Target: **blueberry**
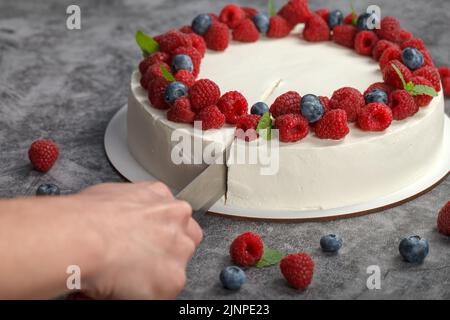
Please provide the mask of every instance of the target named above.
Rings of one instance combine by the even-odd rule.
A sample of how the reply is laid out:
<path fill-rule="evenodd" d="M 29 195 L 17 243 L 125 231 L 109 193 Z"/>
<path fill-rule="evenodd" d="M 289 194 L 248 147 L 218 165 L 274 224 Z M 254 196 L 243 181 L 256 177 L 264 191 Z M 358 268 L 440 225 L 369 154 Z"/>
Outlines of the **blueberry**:
<path fill-rule="evenodd" d="M 259 102 L 255 104 L 254 104 L 251 109 L 251 114 L 256 115 L 262 116 L 266 113 L 269 112 L 269 108 L 267 104 L 263 102 Z"/>
<path fill-rule="evenodd" d="M 331 11 L 328 17 L 328 24 L 331 30 L 335 29 L 333 28 L 335 27 L 342 24 L 344 19 L 344 15 L 343 15 L 342 11 L 338 10 L 333 10 L 335 11 Z"/>
<path fill-rule="evenodd" d="M 343 241 L 339 236 L 332 234 L 324 236 L 323 236 L 320 241 L 320 245 L 323 251 L 325 252 L 329 252 L 334 253 L 339 251 L 343 244 Z"/>
<path fill-rule="evenodd" d="M 365 99 L 366 104 L 375 103 L 382 103 L 386 105 L 388 105 L 388 98 L 387 93 L 381 90 L 374 90 L 366 94 Z"/>
<path fill-rule="evenodd" d="M 325 112 L 324 106 L 323 106 L 318 97 L 314 95 L 308 94 L 303 97 L 301 101 L 301 112 L 303 116 L 307 119 L 309 123 L 314 123 L 320 120 L 323 116 Z"/>
<path fill-rule="evenodd" d="M 179 98 L 185 96 L 187 96 L 188 90 L 188 88 L 183 84 L 179 82 L 171 82 L 166 89 L 164 97 L 165 98 L 165 102 L 171 105 Z"/>
<path fill-rule="evenodd" d="M 184 55 L 180 54 L 182 55 L 176 55 L 172 60 L 172 68 L 174 73 L 176 73 L 181 70 L 186 70 L 190 72 L 192 72 L 194 68 L 192 60 L 188 55 Z"/>
<path fill-rule="evenodd" d="M 268 32 L 269 26 L 269 18 L 266 16 L 268 15 L 262 14 L 261 13 L 253 17 L 253 21 L 257 28 L 261 34 L 265 34 Z"/>
<path fill-rule="evenodd" d="M 243 270 L 240 268 L 236 266 L 229 266 L 222 270 L 220 274 L 220 280 L 224 288 L 231 290 L 238 290 L 244 284 L 246 280 L 246 276 Z"/>
<path fill-rule="evenodd" d="M 418 264 L 422 263 L 427 256 L 429 252 L 429 245 L 428 240 L 422 239 L 418 236 L 411 236 L 404 239 L 400 242 L 399 249 L 401 255 L 405 261 Z"/>
<path fill-rule="evenodd" d="M 405 48 L 402 53 L 402 58 L 404 63 L 409 69 L 414 70 L 418 69 L 422 67 L 424 63 L 424 57 L 422 53 L 418 50 L 414 48 Z"/>
<path fill-rule="evenodd" d="M 39 196 L 53 196 L 60 195 L 60 191 L 59 187 L 53 184 L 43 184 L 39 186 L 36 192 L 36 195 Z"/>
<path fill-rule="evenodd" d="M 212 18 L 207 14 L 199 14 L 193 21 L 191 26 L 193 31 L 197 34 L 202 35 L 206 34 L 212 24 Z"/>
<path fill-rule="evenodd" d="M 369 30 L 369 27 L 368 22 L 372 15 L 369 13 L 364 13 L 359 16 L 357 22 L 357 29 L 361 31 L 365 30 Z"/>

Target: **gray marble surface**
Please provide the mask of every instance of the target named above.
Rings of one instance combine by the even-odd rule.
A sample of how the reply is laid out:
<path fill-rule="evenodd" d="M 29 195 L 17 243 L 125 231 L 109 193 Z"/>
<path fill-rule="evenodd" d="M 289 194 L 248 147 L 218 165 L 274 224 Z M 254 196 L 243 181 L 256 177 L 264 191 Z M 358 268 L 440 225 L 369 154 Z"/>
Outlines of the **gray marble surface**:
<path fill-rule="evenodd" d="M 198 13 L 219 10 L 226 1 L 130 0 L 47 0 L 43 1 L 21 0 L 0 0 L 0 197 L 13 197 L 33 194 L 40 183 L 53 182 L 61 186 L 65 193 L 75 192 L 87 186 L 103 182 L 122 181 L 107 161 L 103 148 L 103 135 L 108 122 L 117 110 L 126 103 L 130 74 L 138 62 L 140 54 L 134 43 L 133 34 L 138 28 L 154 34 L 188 23 Z M 450 299 L 450 239 L 437 234 L 435 225 L 437 210 L 450 198 L 450 178 L 444 182 L 429 193 L 405 205 L 372 215 L 348 220 L 324 223 L 284 224 L 252 222 L 243 222 L 208 216 L 199 217 L 199 221 L 204 230 L 205 238 L 188 269 L 188 283 L 180 299 L 386 299 L 397 298 Z M 312 255 L 317 265 L 312 286 L 305 292 L 297 292 L 286 286 L 278 268 L 248 271 L 248 282 L 237 294 L 223 290 L 218 283 L 218 272 L 229 263 L 228 246 L 235 236 L 248 230 L 260 233 L 268 246 L 290 253 L 305 251 Z M 384 11 L 399 17 L 403 25 L 425 40 L 438 65 L 450 64 L 450 0 L 418 1 L 406 0 L 390 1 L 378 1 Z M 61 148 L 61 157 L 56 167 L 49 173 L 44 175 L 31 171 L 27 158 L 27 148 L 34 139 L 49 137 L 57 141 Z M 400 238 L 411 234 L 418 234 L 430 240 L 431 252 L 425 263 L 419 266 L 411 266 L 401 261 L 397 249 Z M 339 233 L 346 243 L 338 256 L 326 256 L 317 248 L 320 236 L 332 232 Z M 73 3 L 80 5 L 82 12 L 82 30 L 69 32 L 65 27 L 66 7 Z M 380 265 L 382 277 L 381 290 L 371 291 L 366 288 L 366 268 L 370 265 Z M 326 6 L 348 10 L 348 1 L 313 0 L 311 5 L 315 8 Z M 239 3 L 264 8 L 266 0 L 243 1 Z M 365 2 L 356 0 L 357 7 L 362 9 Z"/>

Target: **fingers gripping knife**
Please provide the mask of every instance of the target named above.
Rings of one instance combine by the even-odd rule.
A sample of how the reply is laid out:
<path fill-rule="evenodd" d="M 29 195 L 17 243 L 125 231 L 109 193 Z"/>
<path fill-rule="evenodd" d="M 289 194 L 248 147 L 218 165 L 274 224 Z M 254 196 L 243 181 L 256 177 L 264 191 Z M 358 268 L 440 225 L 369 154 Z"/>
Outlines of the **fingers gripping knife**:
<path fill-rule="evenodd" d="M 206 213 L 221 197 L 225 195 L 227 186 L 227 167 L 225 163 L 226 155 L 226 151 L 218 157 L 217 157 L 214 163 L 210 165 L 180 192 L 178 194 L 176 198 L 187 202 L 191 205 L 194 212 L 199 213 Z"/>

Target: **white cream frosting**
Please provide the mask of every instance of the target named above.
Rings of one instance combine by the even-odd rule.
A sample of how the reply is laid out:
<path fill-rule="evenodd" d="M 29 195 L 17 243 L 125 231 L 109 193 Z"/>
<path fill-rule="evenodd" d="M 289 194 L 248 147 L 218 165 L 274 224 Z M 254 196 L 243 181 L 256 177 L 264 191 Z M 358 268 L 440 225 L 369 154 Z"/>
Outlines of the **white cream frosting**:
<path fill-rule="evenodd" d="M 229 164 L 226 204 L 235 207 L 271 210 L 303 210 L 335 208 L 365 201 L 391 193 L 403 188 L 420 178 L 442 153 L 444 113 L 444 102 L 442 93 L 427 107 L 421 109 L 417 115 L 404 121 L 394 122 L 390 128 L 382 133 L 366 133 L 351 125 L 351 133 L 342 141 L 338 142 L 318 139 L 312 134 L 300 142 L 292 144 L 280 144 L 279 170 L 276 175 L 262 176 L 259 165 Z M 250 105 L 263 100 L 270 105 L 278 96 L 287 91 L 294 90 L 302 95 L 311 93 L 330 97 L 335 90 L 345 86 L 351 86 L 363 91 L 371 84 L 382 80 L 378 65 L 371 58 L 359 56 L 351 50 L 338 46 L 331 42 L 311 44 L 292 36 L 277 40 L 263 39 L 254 44 L 244 44 L 232 43 L 225 53 L 208 52 L 203 60 L 200 78 L 207 78 L 216 82 L 223 92 L 237 90 L 244 94 Z M 145 91 L 139 85 L 140 73 L 135 71 L 132 78 L 128 109 L 128 143 L 130 151 L 139 163 L 153 175 L 175 188 L 180 189 L 206 168 L 206 164 L 192 165 L 175 165 L 171 160 L 171 153 L 175 142 L 171 142 L 172 131 L 180 129 L 194 141 L 203 141 L 204 147 L 213 143 L 223 146 L 232 144 L 235 130 L 230 127 L 206 132 L 204 136 L 195 135 L 192 126 L 174 123 L 166 120 L 166 112 L 151 107 Z"/>

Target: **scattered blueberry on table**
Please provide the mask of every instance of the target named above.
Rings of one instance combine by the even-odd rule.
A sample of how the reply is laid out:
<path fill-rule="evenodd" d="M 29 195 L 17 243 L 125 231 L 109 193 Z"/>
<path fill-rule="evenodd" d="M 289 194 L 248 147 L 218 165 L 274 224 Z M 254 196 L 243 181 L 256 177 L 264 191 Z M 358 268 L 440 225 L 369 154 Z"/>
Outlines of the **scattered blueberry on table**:
<path fill-rule="evenodd" d="M 60 191 L 59 187 L 54 184 L 43 184 L 39 186 L 36 192 L 36 195 L 39 196 L 55 196 L 60 195 Z"/>
<path fill-rule="evenodd" d="M 244 284 L 246 280 L 246 276 L 244 271 L 240 268 L 236 266 L 229 266 L 222 270 L 220 274 L 220 280 L 224 288 L 231 290 L 236 290 L 240 289 L 243 284 Z"/>
<path fill-rule="evenodd" d="M 343 240 L 338 235 L 332 234 L 328 234 L 330 235 L 323 236 L 320 241 L 320 245 L 323 251 L 325 252 L 334 253 L 338 252 L 341 248 L 343 244 Z"/>
<path fill-rule="evenodd" d="M 427 256 L 429 252 L 429 245 L 428 241 L 418 236 L 411 236 L 403 239 L 400 243 L 399 247 L 399 251 L 404 260 L 411 263 L 418 264 L 423 262 Z"/>

